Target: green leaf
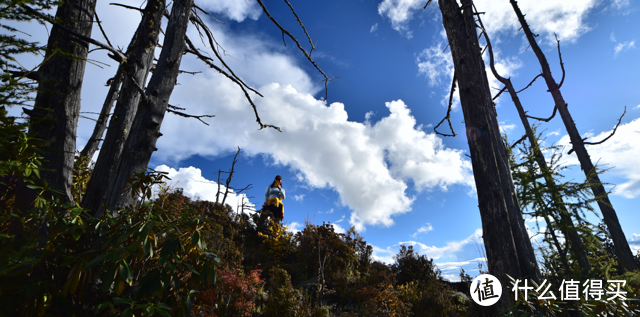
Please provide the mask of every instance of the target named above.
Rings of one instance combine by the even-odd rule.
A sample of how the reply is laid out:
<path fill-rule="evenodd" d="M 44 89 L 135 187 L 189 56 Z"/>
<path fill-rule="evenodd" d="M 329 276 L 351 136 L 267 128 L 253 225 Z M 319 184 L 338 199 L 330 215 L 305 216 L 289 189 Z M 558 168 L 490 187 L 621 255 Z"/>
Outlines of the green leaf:
<path fill-rule="evenodd" d="M 117 304 L 125 304 L 130 305 L 131 303 L 130 299 L 121 298 L 119 297 L 115 297 L 114 299 L 114 303 Z"/>
<path fill-rule="evenodd" d="M 192 245 L 195 246 L 199 244 L 200 236 L 200 234 L 198 230 L 195 230 L 192 235 L 191 240 Z"/>
<path fill-rule="evenodd" d="M 127 260 L 122 260 L 120 264 L 120 274 L 123 280 L 130 285 L 131 285 L 133 277 L 133 273 L 129 265 L 126 261 Z"/>
<path fill-rule="evenodd" d="M 160 314 L 165 317 L 171 317 L 171 315 L 166 311 L 164 307 L 161 307 L 162 303 L 158 304 L 159 307 L 156 307 L 155 310 Z M 171 310 L 165 305 L 164 306 L 168 308 L 165 308 Z"/>
<path fill-rule="evenodd" d="M 121 317 L 131 317 L 132 315 L 131 307 L 127 308 L 126 310 L 122 312 Z"/>
<path fill-rule="evenodd" d="M 146 236 L 143 245 L 143 251 L 145 255 L 146 256 L 153 257 L 153 248 L 151 244 L 151 242 L 148 236 Z"/>

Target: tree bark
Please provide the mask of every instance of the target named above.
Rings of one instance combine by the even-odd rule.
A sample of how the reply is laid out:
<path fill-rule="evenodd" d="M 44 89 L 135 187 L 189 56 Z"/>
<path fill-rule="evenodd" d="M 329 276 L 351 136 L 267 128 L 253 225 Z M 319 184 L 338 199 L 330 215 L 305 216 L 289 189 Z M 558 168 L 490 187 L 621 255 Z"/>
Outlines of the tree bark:
<path fill-rule="evenodd" d="M 145 96 L 142 100 L 131 129 L 130 136 L 126 139 L 125 149 L 113 173 L 114 177 L 108 188 L 106 200 L 111 208 L 117 209 L 125 207 L 134 201 L 130 193 L 122 193 L 119 189 L 127 186 L 127 179 L 137 172 L 146 172 L 152 153 L 156 150 L 156 142 L 161 135 L 160 130 L 168 105 L 169 100 L 176 83 L 182 56 L 186 47 L 185 40 L 187 27 L 190 15 L 190 10 L 193 5 L 193 0 L 175 0 L 173 5 L 166 31 L 162 50 L 153 74 L 145 91 Z"/>
<path fill-rule="evenodd" d="M 488 35 L 481 21 L 479 21 L 480 25 L 483 29 L 490 56 L 490 67 L 497 80 L 504 84 L 512 99 L 520 117 L 535 156 L 535 159 L 542 172 L 546 184 L 550 189 L 552 196 L 554 206 L 560 215 L 562 232 L 569 242 L 573 255 L 577 260 L 582 270 L 587 274 L 591 268 L 583 243 L 566 208 L 564 201 L 557 191 L 557 186 L 552 176 L 548 165 L 540 149 L 536 138 L 531 127 L 517 93 L 512 84 L 510 78 L 505 78 L 500 75 L 495 68 L 492 46 Z M 558 245 L 558 252 L 562 257 L 567 269 L 568 264 L 561 250 Z M 554 234 L 554 240 L 557 240 Z"/>
<path fill-rule="evenodd" d="M 76 138 L 77 126 L 81 104 L 81 90 L 88 52 L 88 44 L 78 40 L 66 31 L 54 25 L 49 36 L 45 61 L 37 72 L 41 77 L 33 111 L 29 111 L 30 119 L 30 132 L 37 133 L 37 137 L 44 140 L 44 150 L 42 164 L 42 176 L 51 188 L 61 191 L 68 202 L 74 203 L 72 192 L 72 177 L 76 145 Z M 76 32 L 87 37 L 91 35 L 96 0 L 70 0 L 61 2 L 56 12 L 56 21 Z M 21 196 L 17 205 L 27 206 L 33 203 L 31 191 Z"/>
<path fill-rule="evenodd" d="M 127 58 L 114 80 L 118 80 L 118 74 L 122 74 L 122 87 L 104 141 L 82 203 L 82 207 L 92 211 L 97 218 L 102 215 L 104 211 L 103 203 L 107 203 L 111 207 L 108 195 L 112 191 L 117 192 L 121 186 L 114 188 L 115 171 L 120 160 L 127 138 L 131 135 L 130 130 L 137 111 L 143 87 L 153 63 L 154 54 L 161 28 L 162 17 L 165 10 L 165 0 L 150 0 L 143 12 L 143 17 L 127 51 Z M 107 106 L 112 96 L 108 96 L 105 102 Z M 111 84 L 117 86 L 117 82 Z"/>
<path fill-rule="evenodd" d="M 119 95 L 119 91 L 122 81 L 122 66 L 120 66 L 112 80 L 110 87 L 92 134 L 87 143 L 81 152 L 82 155 L 92 159 L 99 146 L 101 140 L 107 128 L 107 123 L 109 120 L 109 115 Z"/>
<path fill-rule="evenodd" d="M 619 263 L 623 268 L 630 271 L 634 271 L 638 269 L 634 261 L 633 255 L 621 227 L 615 211 L 602 184 L 586 149 L 584 143 L 568 110 L 567 104 L 564 100 L 558 85 L 555 81 L 551 73 L 549 65 L 544 54 L 536 43 L 535 38 L 515 0 L 510 1 L 525 33 L 531 47 L 540 63 L 545 81 L 563 121 L 570 138 L 573 148 L 579 160 L 581 168 L 585 174 L 587 179 L 591 185 L 592 191 L 595 197 L 601 197 L 598 201 L 598 205 L 602 213 L 604 221 L 609 229 L 615 248 Z"/>
<path fill-rule="evenodd" d="M 505 146 L 501 139 L 496 112 L 493 104 L 477 37 L 471 0 L 462 0 L 462 10 L 455 0 L 438 0 L 442 14 L 444 26 L 448 37 L 460 90 L 460 96 L 466 127 L 483 228 L 483 238 L 488 259 L 489 271 L 499 279 L 503 286 L 503 296 L 497 304 L 496 309 L 506 309 L 514 303 L 512 293 L 508 292 L 509 280 L 505 274 L 522 279 L 527 278 L 539 281 L 541 277 L 530 240 L 524 226 L 524 221 L 516 198 Z"/>

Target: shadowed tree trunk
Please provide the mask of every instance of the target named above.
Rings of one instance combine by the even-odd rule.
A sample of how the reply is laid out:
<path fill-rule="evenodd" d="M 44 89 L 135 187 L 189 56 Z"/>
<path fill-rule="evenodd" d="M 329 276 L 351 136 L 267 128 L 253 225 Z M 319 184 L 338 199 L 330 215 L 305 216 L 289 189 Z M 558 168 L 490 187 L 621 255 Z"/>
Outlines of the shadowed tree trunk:
<path fill-rule="evenodd" d="M 130 135 L 131 126 L 136 115 L 144 83 L 153 64 L 154 53 L 160 31 L 163 14 L 165 10 L 164 0 L 150 0 L 143 12 L 143 17 L 127 51 L 127 59 L 117 73 L 102 111 L 109 113 L 109 105 L 114 97 L 118 85 L 117 81 L 122 77 L 122 87 L 116 105 L 114 113 L 109 123 L 109 127 L 90 180 L 87 186 L 87 190 L 82 203 L 83 208 L 91 210 L 95 216 L 100 216 L 104 211 L 103 203 L 109 203 L 107 196 L 115 177 L 115 171 L 127 139 Z M 98 122 L 93 137 L 104 132 L 104 123 Z M 122 186 L 114 188 L 116 192 Z"/>
<path fill-rule="evenodd" d="M 541 277 L 530 240 L 524 226 L 524 222 L 516 197 L 505 146 L 501 139 L 496 113 L 492 100 L 478 41 L 471 0 L 462 0 L 463 10 L 455 0 L 438 0 L 453 59 L 456 76 L 460 88 L 459 93 L 466 126 L 466 133 L 469 145 L 483 229 L 483 238 L 487 254 L 489 271 L 499 279 L 503 287 L 503 296 L 495 307 L 499 309 L 506 309 L 514 303 L 513 293 L 508 291 L 509 280 L 505 274 L 522 279 L 527 278 L 539 281 Z"/>
<path fill-rule="evenodd" d="M 47 182 L 50 187 L 62 192 L 66 200 L 73 203 L 72 189 L 72 176 L 76 146 L 76 134 L 80 108 L 82 84 L 88 52 L 88 45 L 58 26 L 54 25 L 49 36 L 45 61 L 38 71 L 40 80 L 33 111 L 25 111 L 30 117 L 30 132 L 37 133 L 37 137 L 44 140 L 44 150 L 42 164 L 42 176 Z M 75 32 L 87 37 L 91 35 L 96 0 L 70 0 L 61 2 L 56 12 L 56 21 Z M 26 207 L 32 203 L 35 193 L 27 193 L 18 199 L 17 206 Z"/>
<path fill-rule="evenodd" d="M 134 201 L 129 192 L 124 194 L 120 188 L 127 186 L 127 179 L 137 172 L 145 172 L 149 163 L 152 154 L 156 150 L 156 142 L 161 135 L 160 128 L 167 110 L 169 100 L 176 83 L 182 56 L 186 47 L 186 31 L 190 15 L 190 10 L 193 5 L 193 0 L 174 0 L 161 52 L 155 69 L 143 96 L 120 159 L 112 170 L 113 176 L 105 187 L 108 189 L 104 200 L 111 208 L 118 209 L 130 204 Z"/>
<path fill-rule="evenodd" d="M 529 43 L 539 61 L 542 68 L 542 73 L 550 93 L 552 94 L 556 107 L 561 116 L 571 141 L 574 150 L 579 160 L 581 168 L 585 174 L 595 197 L 601 197 L 598 200 L 598 205 L 602 213 L 604 221 L 609 229 L 615 248 L 619 263 L 623 268 L 630 271 L 634 271 L 638 269 L 634 261 L 633 255 L 621 227 L 615 211 L 608 197 L 608 195 L 598 176 L 580 135 L 560 91 L 560 87 L 555 81 L 551 73 L 549 65 L 544 54 L 536 43 L 535 38 L 516 2 L 517 1 L 511 0 L 511 3 L 525 33 Z"/>
<path fill-rule="evenodd" d="M 490 67 L 497 80 L 504 84 L 512 99 L 523 124 L 537 163 L 542 172 L 546 185 L 550 188 L 552 196 L 553 204 L 560 215 L 561 227 L 564 235 L 568 241 L 573 254 L 584 273 L 588 273 L 591 268 L 583 243 L 573 223 L 562 198 L 559 194 L 556 184 L 552 176 L 548 165 L 539 147 L 538 143 L 516 91 L 513 86 L 510 79 L 500 76 L 495 68 L 493 50 L 489 37 L 479 17 L 478 21 L 483 30 L 490 56 Z M 559 254 L 560 254 L 567 269 L 569 268 L 564 254 L 560 248 L 554 235 Z"/>
<path fill-rule="evenodd" d="M 98 149 L 101 140 L 107 128 L 107 123 L 109 120 L 110 113 L 119 95 L 119 91 L 122 80 L 122 64 L 118 69 L 115 76 L 111 79 L 110 87 L 93 131 L 92 134 L 87 143 L 81 152 L 82 156 L 87 156 L 91 160 Z"/>

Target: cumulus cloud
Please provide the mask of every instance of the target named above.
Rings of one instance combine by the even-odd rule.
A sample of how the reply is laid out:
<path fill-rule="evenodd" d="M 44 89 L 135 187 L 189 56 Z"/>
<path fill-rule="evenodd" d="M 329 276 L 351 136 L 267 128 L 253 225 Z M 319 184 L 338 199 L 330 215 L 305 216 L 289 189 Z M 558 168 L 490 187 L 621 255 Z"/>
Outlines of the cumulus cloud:
<path fill-rule="evenodd" d="M 446 246 L 441 247 L 431 246 L 415 241 L 408 241 L 398 243 L 401 245 L 408 245 L 412 246 L 421 254 L 425 255 L 430 258 L 434 259 L 438 259 L 446 255 L 450 256 L 454 255 L 462 250 L 465 245 L 472 243 L 475 241 L 482 241 L 482 229 L 477 229 L 472 235 L 465 239 L 461 241 L 457 241 L 447 242 Z"/>
<path fill-rule="evenodd" d="M 182 188 L 185 195 L 191 198 L 198 198 L 203 200 L 216 202 L 216 195 L 218 191 L 218 185 L 215 181 L 209 180 L 202 176 L 202 172 L 199 168 L 191 167 L 182 167 L 177 170 L 165 165 L 155 167 L 155 171 L 166 172 L 171 179 L 168 183 L 169 188 Z M 255 209 L 255 205 L 251 203 L 244 193 L 237 194 L 230 188 L 225 203 L 228 204 L 238 212 L 242 210 L 245 212 L 251 212 Z M 220 201 L 222 200 L 226 187 L 220 184 Z M 242 207 L 244 203 L 244 209 Z"/>
<path fill-rule="evenodd" d="M 256 1 L 219 0 L 206 0 L 198 3 L 200 7 L 212 13 L 217 13 L 222 14 L 228 18 L 238 22 L 242 22 L 247 18 L 257 20 L 262 12 L 262 10 L 259 6 Z"/>
<path fill-rule="evenodd" d="M 294 234 L 298 233 L 299 232 L 303 229 L 304 229 L 304 225 L 297 222 L 292 222 L 286 226 L 286 231 L 290 232 Z"/>
<path fill-rule="evenodd" d="M 259 89 L 264 98 L 251 94 L 263 122 L 281 127 L 283 134 L 271 129 L 259 130 L 251 107 L 240 88 L 221 74 L 206 68 L 203 63 L 188 55 L 183 58 L 181 69 L 204 71 L 196 76 L 182 75 L 171 97 L 171 104 L 187 108 L 187 112 L 193 114 L 214 114 L 215 118 L 208 119 L 210 127 L 169 114 L 165 117 L 162 128 L 163 137 L 159 139 L 153 160 L 174 164 L 193 155 L 212 157 L 229 154 L 239 146 L 249 155 L 267 157 L 271 163 L 291 167 L 310 188 L 332 188 L 339 194 L 341 204 L 351 209 L 350 223 L 362 232 L 366 225 L 393 225 L 393 216 L 410 211 L 413 199 L 406 192 L 409 182 L 415 183 L 418 189 L 434 189 L 447 190 L 449 186 L 459 184 L 474 186 L 470 161 L 463 159 L 463 151 L 446 148 L 441 139 L 420 130 L 408 106 L 400 100 L 385 103 L 389 112 L 376 123 L 350 121 L 342 103 L 329 104 L 313 97 L 323 88 L 299 66 L 295 58 L 288 55 L 279 43 L 271 42 L 257 34 L 236 33 L 226 24 L 208 22 L 214 37 L 225 51 L 227 64 L 248 84 Z M 140 19 L 139 13 L 99 2 L 98 9 L 112 44 L 126 48 Z M 99 112 L 108 88 L 104 86 L 104 80 L 113 76 L 114 67 L 103 70 L 88 66 L 83 85 L 83 111 Z M 206 8 L 238 21 L 248 18 L 255 18 L 254 2 L 212 2 Z M 92 132 L 94 122 L 86 120 L 80 122 L 78 129 L 78 148 L 82 148 Z M 197 29 L 189 28 L 188 34 L 193 40 L 198 38 Z M 140 2 L 127 0 L 123 3 L 138 7 Z M 188 186 L 196 186 L 186 178 L 180 182 Z M 209 51 L 200 41 L 194 40 L 194 44 Z M 97 51 L 92 57 L 100 60 L 102 51 Z M 98 39 L 102 37 L 97 27 L 93 36 Z M 195 171 L 182 171 L 178 168 L 176 176 Z M 208 199 L 205 192 L 197 191 L 202 199 Z M 188 193 L 199 188 L 184 189 Z"/>
<path fill-rule="evenodd" d="M 448 50 L 442 48 L 447 46 L 443 41 L 421 51 L 416 58 L 416 62 L 418 66 L 418 74 L 425 76 L 428 80 L 430 86 L 447 87 L 440 102 L 444 105 L 448 105 L 450 96 L 450 88 L 454 73 L 454 65 L 451 54 Z M 522 62 L 516 57 L 507 57 L 503 58 L 499 48 L 494 47 L 494 62 L 496 70 L 501 76 L 507 78 L 516 75 L 515 71 L 523 66 Z M 488 81 L 490 87 L 501 87 L 502 85 L 494 76 L 489 64 L 489 54 L 485 53 L 483 57 L 485 61 L 485 71 Z M 460 104 L 459 91 L 457 88 L 453 96 L 453 102 L 452 109 L 457 110 Z M 495 101 L 499 105 L 500 99 Z"/>
<path fill-rule="evenodd" d="M 608 140 L 602 144 L 595 146 L 588 146 L 586 147 L 593 162 L 599 162 L 600 166 L 605 164 L 613 168 L 606 173 L 620 177 L 625 181 L 618 183 L 614 190 L 614 195 L 620 195 L 627 198 L 635 198 L 640 196 L 640 169 L 637 163 L 637 157 L 640 157 L 640 145 L 636 140 L 640 140 L 640 117 L 634 120 L 625 124 L 621 124 L 614 135 Z M 571 150 L 569 135 L 564 135 L 557 144 L 565 146 L 566 151 Z M 609 129 L 589 138 L 595 141 L 601 140 L 612 133 Z M 567 164 L 579 164 L 575 155 L 567 155 Z"/>
<path fill-rule="evenodd" d="M 294 197 L 293 197 L 295 201 L 303 201 L 305 195 L 303 194 L 299 194 L 301 195 L 294 195 Z"/>
<path fill-rule="evenodd" d="M 339 225 L 335 223 L 331 223 L 331 224 L 333 227 L 336 233 L 342 234 L 346 233 L 346 230 L 342 227 Z"/>
<path fill-rule="evenodd" d="M 375 32 L 378 28 L 378 23 L 375 23 L 370 29 L 370 33 L 371 33 Z"/>
<path fill-rule="evenodd" d="M 393 29 L 404 35 L 408 38 L 412 38 L 412 33 L 409 29 L 407 24 L 412 18 L 415 12 L 423 6 L 424 6 L 424 1 L 420 0 L 383 0 L 378 6 L 378 12 L 381 16 L 389 18 Z"/>
<path fill-rule="evenodd" d="M 418 234 L 422 233 L 426 233 L 433 230 L 433 226 L 429 223 L 425 224 L 427 225 L 420 227 L 414 234 L 410 235 L 415 238 Z"/>
<path fill-rule="evenodd" d="M 519 7 L 526 16 L 527 21 L 535 33 L 541 33 L 548 43 L 553 43 L 553 32 L 557 33 L 559 38 L 563 40 L 574 41 L 586 32 L 590 30 L 589 26 L 585 24 L 584 20 L 589 12 L 599 4 L 599 0 L 566 0 L 562 1 L 550 0 L 542 0 L 538 1 L 524 1 L 518 2 Z M 474 2 L 479 12 L 485 12 L 482 18 L 484 24 L 490 35 L 494 37 L 501 33 L 515 33 L 520 26 L 512 7 L 508 1 L 496 0 L 478 0 Z M 378 7 L 378 14 L 389 19 L 393 28 L 409 38 L 411 37 L 411 31 L 408 25 L 416 11 L 421 10 L 424 5 L 424 1 L 412 0 L 383 0 Z M 616 0 L 620 5 L 624 5 L 628 0 Z"/>
<path fill-rule="evenodd" d="M 225 78 L 212 72 L 206 72 L 203 76 L 188 78 L 174 91 L 173 100 L 195 113 L 216 112 L 216 122 L 210 126 L 194 125 L 184 130 L 183 118 L 167 117 L 162 128 L 164 135 L 158 142 L 158 158 L 178 161 L 195 154 L 214 156 L 239 146 L 250 155 L 266 154 L 277 164 L 288 166 L 299 172 L 303 181 L 315 188 L 333 188 L 338 192 L 341 202 L 353 211 L 349 222 L 362 232 L 365 224 L 390 226 L 394 215 L 409 211 L 413 199 L 405 193 L 408 180 L 412 180 L 418 189 L 435 188 L 446 190 L 449 185 L 460 184 L 473 186 L 470 161 L 463 159 L 462 151 L 445 148 L 440 138 L 417 129 L 415 119 L 406 105 L 400 100 L 386 103 L 389 114 L 373 125 L 349 121 L 343 104 L 337 102 L 329 105 L 307 93 L 301 93 L 292 86 L 273 83 L 259 88 L 265 98 L 255 99 L 263 122 L 282 127 L 283 134 L 271 129 L 258 131 L 250 108 L 240 91 Z"/>

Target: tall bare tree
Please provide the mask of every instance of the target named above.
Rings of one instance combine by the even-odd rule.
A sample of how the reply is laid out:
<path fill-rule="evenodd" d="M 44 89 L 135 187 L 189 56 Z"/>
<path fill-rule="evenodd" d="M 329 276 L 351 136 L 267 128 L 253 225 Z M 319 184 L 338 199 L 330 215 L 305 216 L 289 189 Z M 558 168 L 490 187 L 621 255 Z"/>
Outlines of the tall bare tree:
<path fill-rule="evenodd" d="M 598 144 L 604 142 L 586 142 L 580 135 L 570 113 L 561 93 L 560 88 L 564 80 L 564 68 L 562 65 L 563 75 L 559 85 L 553 77 L 548 63 L 546 57 L 538 45 L 535 39 L 536 35 L 533 34 L 515 0 L 509 0 L 512 6 L 524 31 L 528 41 L 538 60 L 542 68 L 542 75 L 551 94 L 554 100 L 555 105 L 554 112 L 559 112 L 571 141 L 573 149 L 578 157 L 581 167 L 591 185 L 591 188 L 595 197 L 601 197 L 598 201 L 598 205 L 602 213 L 604 221 L 609 229 L 620 265 L 625 269 L 633 272 L 639 268 L 635 264 L 633 255 L 620 225 L 617 215 L 608 197 L 608 194 L 601 182 L 593 164 L 585 147 L 585 144 Z"/>
<path fill-rule="evenodd" d="M 57 23 L 53 25 L 47 44 L 47 51 L 44 62 L 37 72 L 39 81 L 38 91 L 35 101 L 33 110 L 25 111 L 30 117 L 30 132 L 37 133 L 37 137 L 44 140 L 45 148 L 43 164 L 42 163 L 43 175 L 49 186 L 62 192 L 68 202 L 73 202 L 73 197 L 71 193 L 72 174 L 76 147 L 76 137 L 77 125 L 79 116 L 82 84 L 88 52 L 88 43 L 78 40 L 78 35 L 87 37 L 91 35 L 96 0 L 70 0 L 59 3 L 55 18 Z M 27 205 L 33 202 L 34 195 L 26 194 L 18 199 L 18 205 Z"/>
<path fill-rule="evenodd" d="M 108 189 L 113 182 L 115 169 L 122 153 L 128 136 L 132 134 L 131 127 L 136 114 L 142 93 L 142 88 L 153 65 L 154 52 L 160 33 L 162 19 L 166 9 L 164 0 L 150 0 L 142 12 L 143 16 L 126 53 L 126 59 L 119 68 L 113 80 L 102 111 L 100 121 L 96 123 L 93 139 L 97 137 L 104 132 L 106 116 L 103 114 L 109 112 L 121 80 L 122 84 L 115 108 L 114 114 L 109 123 L 109 127 L 90 180 L 82 204 L 83 208 L 91 210 L 95 216 L 100 216 L 104 212 L 103 202 L 108 203 Z M 97 149 L 97 140 L 93 140 L 88 146 L 86 156 Z"/>
<path fill-rule="evenodd" d="M 539 147 L 537 139 L 530 124 L 516 90 L 514 88 L 510 78 L 505 78 L 500 75 L 495 68 L 493 48 L 488 35 L 478 14 L 478 22 L 484 36 L 489 53 L 491 70 L 496 79 L 504 85 L 516 107 L 518 113 L 526 132 L 526 136 L 530 142 L 532 151 L 544 178 L 546 184 L 551 190 L 553 203 L 560 216 L 563 233 L 569 242 L 573 254 L 582 269 L 587 274 L 591 268 L 582 240 L 578 234 L 564 202 L 557 189 L 557 185 L 550 171 L 550 169 Z M 563 258 L 566 270 L 569 270 L 569 266 L 558 243 L 558 252 Z M 527 89 L 530 85 L 521 90 Z M 477 11 L 474 5 L 474 11 Z M 571 270 L 567 273 L 571 274 Z M 538 75 L 534 80 L 538 78 Z"/>
<path fill-rule="evenodd" d="M 480 50 L 471 0 L 462 0 L 462 7 L 454 0 L 438 0 L 454 63 L 455 70 L 453 88 L 456 80 L 460 88 L 460 97 L 473 169 L 483 230 L 483 238 L 488 260 L 489 271 L 499 279 L 505 288 L 508 284 L 507 274 L 515 278 L 540 280 L 541 276 L 530 239 L 525 229 L 522 214 L 517 202 L 505 146 L 501 139 L 496 112 L 491 98 L 491 94 Z M 508 308 L 515 300 L 504 292 L 496 308 L 501 309 Z"/>

